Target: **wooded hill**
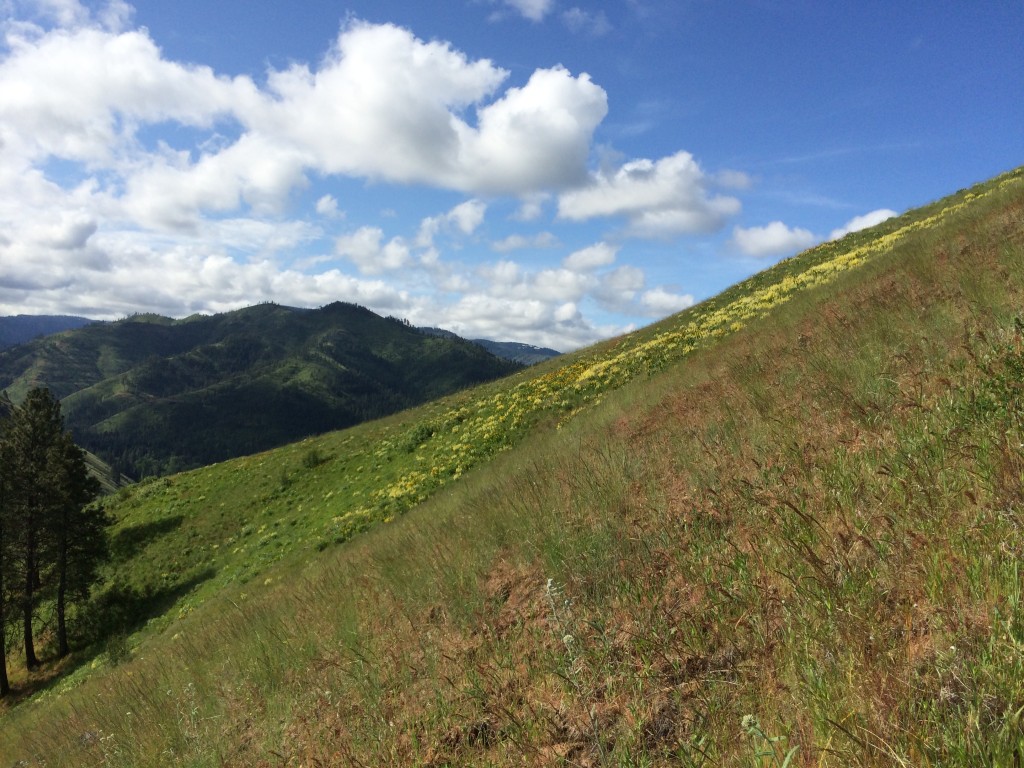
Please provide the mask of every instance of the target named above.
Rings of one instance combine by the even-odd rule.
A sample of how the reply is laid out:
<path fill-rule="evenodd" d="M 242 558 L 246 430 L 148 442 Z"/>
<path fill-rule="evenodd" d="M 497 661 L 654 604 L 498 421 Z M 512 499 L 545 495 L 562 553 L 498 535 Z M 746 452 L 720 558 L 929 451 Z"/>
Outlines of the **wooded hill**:
<path fill-rule="evenodd" d="M 39 337 L 82 327 L 92 322 L 87 318 L 75 316 L 51 315 L 15 315 L 17 316 L 0 317 L 0 349 L 27 342 Z"/>
<path fill-rule="evenodd" d="M 61 400 L 66 423 L 80 445 L 110 464 L 115 472 L 136 478 L 183 470 L 250 453 L 375 418 L 508 373 L 519 368 L 462 339 L 431 337 L 392 318 L 383 318 L 362 307 L 338 302 L 313 311 L 266 304 L 223 314 L 175 320 L 153 315 L 138 315 L 113 323 L 98 323 L 0 351 L 0 385 L 17 403 L 32 386 L 47 386 Z"/>

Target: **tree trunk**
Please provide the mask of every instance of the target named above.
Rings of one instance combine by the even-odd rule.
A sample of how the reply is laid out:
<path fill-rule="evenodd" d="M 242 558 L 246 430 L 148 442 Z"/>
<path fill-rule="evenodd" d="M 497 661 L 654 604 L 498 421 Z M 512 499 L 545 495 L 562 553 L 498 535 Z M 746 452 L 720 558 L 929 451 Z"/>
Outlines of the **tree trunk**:
<path fill-rule="evenodd" d="M 65 613 L 67 577 L 68 573 L 68 551 L 67 532 L 65 524 L 65 529 L 57 533 L 60 537 L 58 569 L 58 581 L 56 601 L 58 643 L 58 658 L 62 658 L 68 655 L 69 651 L 67 635 Z"/>
<path fill-rule="evenodd" d="M 0 697 L 6 696 L 10 691 L 10 685 L 7 671 L 6 654 L 6 644 L 5 640 L 6 632 L 4 631 L 5 623 L 5 615 L 2 594 L 2 575 L 0 575 Z"/>
<path fill-rule="evenodd" d="M 9 679 L 7 674 L 6 641 L 6 623 L 4 582 L 3 541 L 3 535 L 2 520 L 0 520 L 0 697 L 6 696 L 10 691 Z"/>
<path fill-rule="evenodd" d="M 6 696 L 10 691 L 9 679 L 7 672 L 6 637 L 6 613 L 4 576 L 7 564 L 5 560 L 8 554 L 5 544 L 4 527 L 5 516 L 7 515 L 6 502 L 6 478 L 0 475 L 0 697 Z"/>
<path fill-rule="evenodd" d="M 40 663 L 35 653 L 32 624 L 34 611 L 35 571 L 35 563 L 34 540 L 31 540 L 26 561 L 25 588 L 23 608 L 24 624 L 24 644 L 26 668 L 30 671 L 38 667 Z"/>

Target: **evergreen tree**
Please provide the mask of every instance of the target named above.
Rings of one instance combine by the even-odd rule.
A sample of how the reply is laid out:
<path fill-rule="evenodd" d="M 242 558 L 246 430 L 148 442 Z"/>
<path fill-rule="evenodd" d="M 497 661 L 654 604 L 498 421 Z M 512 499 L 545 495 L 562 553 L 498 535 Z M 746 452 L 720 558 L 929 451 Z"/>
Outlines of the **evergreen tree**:
<path fill-rule="evenodd" d="M 10 692 L 10 687 L 7 669 L 7 653 L 6 638 L 8 621 L 7 620 L 7 595 L 5 579 L 9 558 L 7 539 L 5 532 L 8 513 L 7 500 L 7 484 L 3 465 L 0 468 L 0 697 L 6 696 Z"/>
<path fill-rule="evenodd" d="M 8 531 L 11 546 L 12 584 L 20 610 L 23 628 L 23 645 L 26 667 L 31 670 L 39 665 L 34 643 L 33 621 L 41 596 L 41 580 L 43 533 L 44 522 L 59 502 L 58 488 L 51 475 L 52 453 L 63 432 L 59 404 L 47 389 L 37 388 L 29 392 L 24 402 L 16 408 L 9 422 L 3 441 L 3 461 L 8 477 L 9 502 Z"/>
<path fill-rule="evenodd" d="M 69 602 L 86 600 L 91 585 L 96 579 L 98 565 L 108 556 L 106 530 L 108 520 L 102 507 L 89 505 L 99 492 L 100 484 L 88 471 L 82 450 L 73 443 L 69 433 L 64 433 L 53 451 L 53 474 L 61 493 L 60 502 L 47 526 L 47 537 L 56 571 L 56 594 L 55 599 L 57 622 L 58 656 L 63 657 L 69 652 L 66 623 L 66 609 Z"/>
<path fill-rule="evenodd" d="M 40 664 L 35 649 L 33 628 L 38 607 L 45 596 L 53 599 L 57 614 L 58 654 L 68 653 L 66 610 L 69 598 L 79 598 L 87 594 L 96 572 L 96 567 L 106 554 L 103 530 L 105 521 L 102 510 L 86 507 L 98 492 L 98 483 L 88 473 L 83 454 L 64 430 L 59 403 L 46 388 L 31 390 L 22 404 L 14 409 L 0 444 L 0 460 L 6 488 L 4 512 L 5 559 L 12 602 L 20 611 L 26 667 L 31 670 Z"/>
<path fill-rule="evenodd" d="M 0 442 L 0 698 L 11 692 L 7 670 L 7 643 L 8 613 L 7 609 L 8 599 L 6 578 L 10 560 L 8 538 L 6 534 L 7 521 L 9 516 L 7 469 L 2 450 L 2 442 Z M 4 428 L 14 408 L 5 392 L 0 392 L 0 440 L 2 440 Z"/>

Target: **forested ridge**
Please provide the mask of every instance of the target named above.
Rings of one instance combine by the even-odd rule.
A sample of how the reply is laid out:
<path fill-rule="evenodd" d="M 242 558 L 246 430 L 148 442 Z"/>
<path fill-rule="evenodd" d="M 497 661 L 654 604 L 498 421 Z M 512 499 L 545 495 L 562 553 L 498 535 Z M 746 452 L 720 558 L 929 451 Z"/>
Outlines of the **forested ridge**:
<path fill-rule="evenodd" d="M 152 315 L 137 315 L 117 322 L 96 324 L 0 351 L 0 386 L 17 402 L 32 386 L 47 386 L 62 402 L 67 423 L 78 443 L 114 467 L 112 474 L 140 478 L 172 473 L 255 452 L 392 413 L 478 383 L 500 377 L 521 367 L 460 338 L 429 336 L 395 318 L 384 318 L 362 307 L 338 302 L 312 311 L 264 304 L 228 313 L 175 320 Z"/>

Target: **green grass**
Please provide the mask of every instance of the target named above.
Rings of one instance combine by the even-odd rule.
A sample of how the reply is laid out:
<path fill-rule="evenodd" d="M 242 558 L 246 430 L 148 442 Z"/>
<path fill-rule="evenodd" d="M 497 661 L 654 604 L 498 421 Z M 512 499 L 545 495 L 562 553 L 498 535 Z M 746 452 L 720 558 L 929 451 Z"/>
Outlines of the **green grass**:
<path fill-rule="evenodd" d="M 1024 175 L 1018 172 L 786 261 L 680 316 L 513 377 L 371 424 L 121 491 L 108 587 L 131 599 L 127 646 L 115 644 L 0 719 L 0 755 L 32 765 L 719 765 L 1012 765 L 1024 758 L 1024 622 L 1020 568 L 1024 514 L 1024 337 Z"/>

